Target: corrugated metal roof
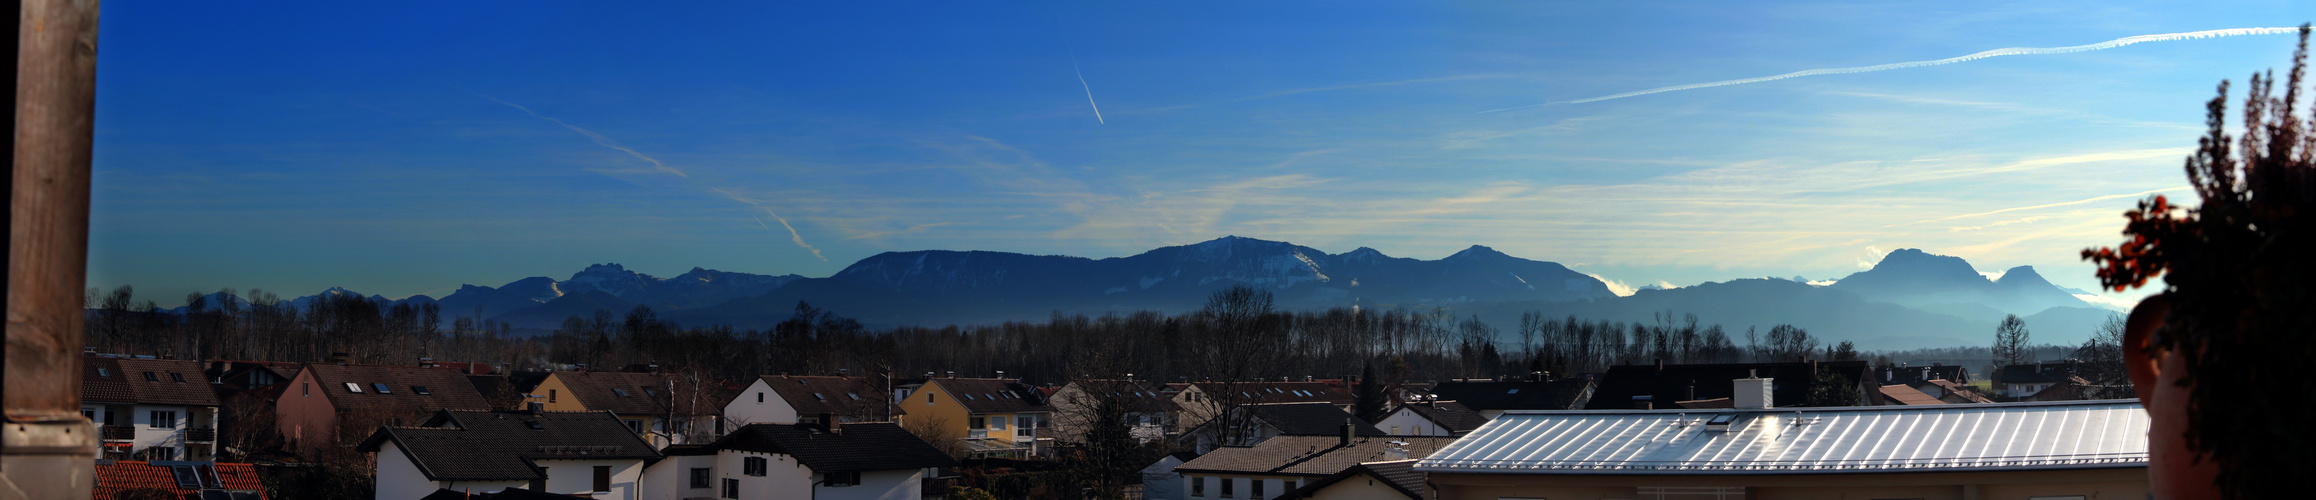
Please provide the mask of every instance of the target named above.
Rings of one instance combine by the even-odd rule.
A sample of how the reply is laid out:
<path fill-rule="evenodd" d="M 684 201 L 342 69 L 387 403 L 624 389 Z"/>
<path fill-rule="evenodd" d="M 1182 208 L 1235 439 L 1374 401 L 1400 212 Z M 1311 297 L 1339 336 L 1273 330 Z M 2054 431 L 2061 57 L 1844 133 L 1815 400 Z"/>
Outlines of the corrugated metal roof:
<path fill-rule="evenodd" d="M 1706 411 L 1552 411 L 1508 412 L 1417 464 L 1423 472 L 1685 474 L 1712 473 L 1816 473 L 2125 467 L 2146 465 L 2149 418 L 2135 400 L 2109 400 L 2053 403 L 1815 408 Z M 1707 421 L 1725 413 L 1736 418 L 1725 430 L 1714 430 Z"/>

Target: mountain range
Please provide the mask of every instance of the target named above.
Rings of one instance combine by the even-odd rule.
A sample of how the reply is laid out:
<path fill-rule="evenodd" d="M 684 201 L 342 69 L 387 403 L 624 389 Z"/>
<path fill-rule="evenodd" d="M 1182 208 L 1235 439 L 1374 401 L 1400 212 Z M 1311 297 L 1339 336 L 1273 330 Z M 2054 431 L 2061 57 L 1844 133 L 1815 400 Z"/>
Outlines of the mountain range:
<path fill-rule="evenodd" d="M 1741 342 L 1744 329 L 1792 323 L 1829 342 L 1849 340 L 1868 350 L 1984 344 L 2005 314 L 2025 318 L 2038 343 L 2078 344 L 2115 311 L 2091 305 L 2024 266 L 1983 274 L 1962 259 L 1906 249 L 1891 252 L 1873 267 L 1824 285 L 1783 278 L 1744 279 L 1674 288 L 1651 288 L 1618 297 L 1600 280 L 1556 263 L 1519 258 L 1476 245 L 1439 260 L 1398 259 L 1365 246 L 1339 255 L 1289 243 L 1231 236 L 1195 244 L 1159 248 L 1132 256 L 1100 259 L 979 251 L 933 250 L 883 253 L 860 260 L 829 277 L 773 276 L 699 269 L 666 279 L 631 271 L 617 264 L 594 264 L 566 279 L 528 277 L 496 287 L 467 285 L 438 300 L 422 295 L 395 301 L 371 295 L 380 304 L 436 302 L 445 316 L 480 316 L 532 332 L 553 329 L 570 316 L 590 317 L 599 309 L 619 316 L 640 305 L 681 324 L 766 328 L 789 317 L 800 300 L 874 326 L 974 324 L 1046 319 L 1056 311 L 1091 314 L 1148 310 L 1176 313 L 1198 309 L 1213 291 L 1244 284 L 1271 292 L 1280 310 L 1305 310 L 1335 307 L 1438 309 L 1456 316 L 1474 315 L 1507 331 L 1524 311 L 1597 320 L 1648 322 L 1660 313 L 1695 314 L 1701 323 L 1721 325 Z M 355 293 L 334 287 L 320 294 L 291 300 L 302 307 L 324 296 Z"/>

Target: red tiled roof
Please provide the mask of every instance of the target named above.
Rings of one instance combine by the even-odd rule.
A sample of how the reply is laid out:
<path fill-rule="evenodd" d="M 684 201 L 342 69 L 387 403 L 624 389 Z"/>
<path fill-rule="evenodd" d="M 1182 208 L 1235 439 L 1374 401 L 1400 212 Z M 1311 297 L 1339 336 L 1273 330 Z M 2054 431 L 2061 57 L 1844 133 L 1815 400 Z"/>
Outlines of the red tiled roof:
<path fill-rule="evenodd" d="M 681 415 L 713 415 L 728 398 L 715 395 L 716 384 L 703 381 L 699 397 L 694 396 L 693 384 L 674 374 L 660 373 L 557 371 L 549 375 L 561 381 L 586 409 L 594 411 L 609 411 L 621 415 L 657 415 L 669 411 L 672 403 L 674 412 Z"/>
<path fill-rule="evenodd" d="M 94 356 L 84 356 L 82 401 L 94 403 L 126 403 L 195 406 L 219 406 L 219 401 L 215 392 L 210 386 L 200 363 L 190 360 L 137 359 Z M 145 379 L 149 373 L 153 380 Z"/>
<path fill-rule="evenodd" d="M 96 464 L 96 484 L 91 497 L 95 500 L 117 500 L 122 492 L 134 489 L 157 489 L 180 494 L 189 499 L 198 499 L 199 489 L 181 489 L 171 466 L 154 465 L 140 461 L 116 461 Z M 216 486 L 206 489 L 255 491 L 263 499 L 263 485 L 251 464 L 231 463 L 216 463 L 212 466 L 217 480 Z"/>
<path fill-rule="evenodd" d="M 314 363 L 305 366 L 305 372 L 311 373 L 316 382 L 315 392 L 328 395 L 333 406 L 342 411 L 384 411 L 411 414 L 430 414 L 441 409 L 488 410 L 492 406 L 459 371 L 405 366 L 364 365 L 342 365 Z M 387 384 L 389 392 L 380 394 L 376 389 L 377 384 Z M 428 394 L 418 394 L 414 386 L 428 387 Z M 350 382 L 361 390 L 357 393 L 345 389 Z"/>

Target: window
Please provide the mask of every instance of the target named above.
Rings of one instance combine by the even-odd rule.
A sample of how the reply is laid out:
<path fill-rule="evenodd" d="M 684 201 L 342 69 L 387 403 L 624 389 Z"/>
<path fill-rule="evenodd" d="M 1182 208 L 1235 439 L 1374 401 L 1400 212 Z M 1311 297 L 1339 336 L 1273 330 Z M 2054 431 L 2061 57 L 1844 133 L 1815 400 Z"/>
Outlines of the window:
<path fill-rule="evenodd" d="M 729 499 L 739 499 L 739 480 L 732 478 L 726 478 L 723 482 L 723 487 L 722 498 Z"/>
<path fill-rule="evenodd" d="M 554 389 L 549 389 L 548 400 L 549 403 L 553 403 L 557 401 L 558 390 Z"/>
<path fill-rule="evenodd" d="M 762 457 L 746 457 L 744 460 L 744 474 L 751 476 L 765 476 L 767 473 L 767 461 Z"/>
<path fill-rule="evenodd" d="M 1232 478 L 1225 477 L 1220 479 L 1220 497 L 1226 498 L 1230 498 L 1234 497 L 1234 486 L 1235 480 Z"/>
<path fill-rule="evenodd" d="M 1389 434 L 1394 435 L 1400 435 L 1398 426 L 1391 426 L 1390 429 Z"/>
<path fill-rule="evenodd" d="M 825 401 L 826 399 L 822 394 L 818 393 L 813 393 L 812 395 L 815 399 L 815 401 Z"/>
<path fill-rule="evenodd" d="M 848 392 L 847 394 L 851 399 L 856 401 L 861 400 L 857 393 L 853 392 Z"/>
<path fill-rule="evenodd" d="M 185 380 L 182 373 L 176 372 L 170 372 L 170 376 L 173 382 L 180 383 L 184 383 Z"/>
<path fill-rule="evenodd" d="M 1032 436 L 1036 425 L 1036 421 L 1034 416 L 1023 415 L 1017 417 L 1016 436 Z"/>
<path fill-rule="evenodd" d="M 357 383 L 347 382 L 343 385 L 349 393 L 360 393 L 365 392 Z"/>
<path fill-rule="evenodd" d="M 1516 394 L 1520 391 L 1519 390 L 1518 388 L 1513 388 L 1508 390 L 1507 394 Z"/>
<path fill-rule="evenodd" d="M 756 398 L 756 403 L 761 404 L 764 402 L 764 397 L 765 397 L 764 393 L 760 392 L 755 394 Z"/>
<path fill-rule="evenodd" d="M 99 377 L 104 378 L 110 378 L 110 373 L 109 369 L 105 368 L 98 368 L 97 370 Z"/>
<path fill-rule="evenodd" d="M 986 429 L 986 417 L 978 416 L 974 416 L 969 419 L 969 429 Z"/>
<path fill-rule="evenodd" d="M 639 434 L 643 434 L 643 421 L 637 420 L 621 420 L 632 432 Z"/>
<path fill-rule="evenodd" d="M 98 420 L 95 409 L 83 409 L 82 411 L 84 418 L 92 422 L 94 422 Z"/>
<path fill-rule="evenodd" d="M 431 393 L 427 387 L 423 386 L 411 386 L 411 390 L 418 395 L 431 395 Z"/>
<path fill-rule="evenodd" d="M 176 411 L 152 411 L 150 414 L 150 426 L 156 428 L 173 428 L 177 427 Z"/>
<path fill-rule="evenodd" d="M 1257 478 L 1250 481 L 1249 498 L 1260 499 L 1264 497 L 1265 489 L 1265 480 Z"/>
<path fill-rule="evenodd" d="M 158 381 L 158 379 L 155 372 L 146 371 L 141 373 L 147 381 Z"/>
<path fill-rule="evenodd" d="M 373 383 L 372 386 L 378 394 L 391 394 L 391 392 L 387 385 L 383 383 Z"/>
<path fill-rule="evenodd" d="M 310 382 L 301 383 L 301 397 L 310 397 Z"/>
<path fill-rule="evenodd" d="M 613 388 L 612 390 L 617 397 L 626 398 L 631 396 L 626 390 L 619 388 Z"/>
<path fill-rule="evenodd" d="M 652 389 L 647 388 L 643 389 L 643 393 L 648 397 L 656 397 L 659 395 Z"/>
<path fill-rule="evenodd" d="M 1413 426 L 1411 434 L 1419 436 L 1424 435 L 1424 431 L 1420 425 L 1416 425 L 1418 426 Z"/>
<path fill-rule="evenodd" d="M 149 449 L 149 452 L 154 454 L 154 458 L 158 460 L 165 461 L 174 460 L 176 448 L 170 447 L 155 447 Z"/>
<path fill-rule="evenodd" d="M 989 419 L 993 429 L 998 430 L 1005 430 L 1007 425 L 1007 419 L 1003 415 Z"/>
<path fill-rule="evenodd" d="M 926 404 L 929 405 L 934 404 L 934 394 L 928 392 L 926 395 Z"/>
<path fill-rule="evenodd" d="M 861 481 L 859 472 L 856 471 L 852 472 L 829 472 L 824 475 L 825 479 L 824 484 L 831 487 L 854 486 L 859 485 Z"/>
<path fill-rule="evenodd" d="M 593 492 L 610 492 L 612 479 L 611 466 L 593 466 Z"/>
<path fill-rule="evenodd" d="M 1193 477 L 1191 480 L 1191 496 L 1201 497 L 1205 496 L 1206 477 Z"/>
<path fill-rule="evenodd" d="M 700 489 L 713 488 L 712 468 L 692 468 L 690 471 L 690 488 Z"/>

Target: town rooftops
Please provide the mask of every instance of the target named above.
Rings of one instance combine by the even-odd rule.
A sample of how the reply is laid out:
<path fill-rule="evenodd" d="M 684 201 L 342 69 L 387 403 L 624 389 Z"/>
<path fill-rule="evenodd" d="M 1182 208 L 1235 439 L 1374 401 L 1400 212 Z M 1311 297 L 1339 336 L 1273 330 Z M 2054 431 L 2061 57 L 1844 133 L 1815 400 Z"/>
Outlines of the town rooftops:
<path fill-rule="evenodd" d="M 1423 499 L 1423 475 L 1413 470 L 1416 459 L 1406 459 L 1378 462 L 1362 463 L 1321 479 L 1312 481 L 1281 495 L 1276 498 L 1309 498 L 1328 486 L 1345 480 L 1368 476 L 1381 481 L 1385 485 L 1411 499 Z"/>
<path fill-rule="evenodd" d="M 1364 436 L 1352 438 L 1349 445 L 1342 444 L 1342 436 L 1277 436 L 1250 447 L 1222 447 L 1176 467 L 1177 472 L 1209 472 L 1314 476 L 1329 476 L 1362 463 L 1424 457 L 1452 442 L 1457 438 L 1413 436 Z"/>
<path fill-rule="evenodd" d="M 1253 414 L 1254 418 L 1279 430 L 1281 435 L 1322 436 L 1338 436 L 1342 433 L 1341 426 L 1347 423 L 1353 425 L 1355 434 L 1361 436 L 1383 436 L 1388 434 L 1366 422 L 1360 420 L 1330 403 L 1314 402 L 1310 403 L 1285 403 L 1248 405 L 1239 407 Z"/>
<path fill-rule="evenodd" d="M 1180 406 L 1164 393 L 1164 386 L 1145 380 L 1098 379 L 1075 381 L 1066 386 L 1052 389 L 1047 395 L 1051 404 L 1054 397 L 1073 397 L 1059 393 L 1070 387 L 1077 387 L 1083 397 L 1100 398 L 1109 397 L 1125 402 L 1129 412 L 1168 413 L 1180 410 Z"/>
<path fill-rule="evenodd" d="M 342 365 L 322 363 L 305 364 L 304 373 L 312 374 L 316 386 L 311 388 L 316 395 L 327 394 L 333 407 L 341 411 L 378 411 L 423 414 L 445 409 L 466 410 L 487 410 L 493 407 L 475 388 L 466 376 L 455 370 L 401 366 L 369 365 Z M 292 387 L 288 391 L 301 391 L 305 389 Z"/>
<path fill-rule="evenodd" d="M 1433 401 L 1411 403 L 1401 407 L 1411 411 L 1434 423 L 1442 429 L 1458 435 L 1477 429 L 1488 421 L 1485 416 L 1455 401 Z"/>
<path fill-rule="evenodd" d="M 391 441 L 431 481 L 528 480 L 545 478 L 534 465 L 541 460 L 655 459 L 661 456 L 612 414 L 598 411 L 580 412 L 463 411 L 443 409 L 421 427 L 383 427 L 359 444 L 358 451 L 375 452 Z M 444 370 L 448 375 L 464 378 L 456 371 Z"/>
<path fill-rule="evenodd" d="M 1902 384 L 1893 384 L 1879 386 L 1879 393 L 1884 399 L 1886 404 L 1913 405 L 1926 405 L 1945 404 L 1944 401 L 1931 397 L 1927 394 L 1910 386 Z"/>
<path fill-rule="evenodd" d="M 677 414 L 688 415 L 715 413 L 711 408 L 720 408 L 721 404 L 704 393 L 695 398 L 692 384 L 673 374 L 659 373 L 566 371 L 555 371 L 551 376 L 562 382 L 585 408 L 590 410 L 607 411 L 622 415 L 658 415 L 669 412 L 671 405 Z M 701 383 L 707 389 L 712 389 L 713 382 Z"/>
<path fill-rule="evenodd" d="M 169 494 L 171 498 L 190 496 L 203 499 L 234 500 L 259 500 L 264 498 L 262 482 L 251 464 L 240 463 L 184 462 L 156 461 L 152 462 L 99 460 L 95 466 L 96 480 L 92 493 L 93 500 L 126 500 L 151 497 L 127 495 L 130 491 L 149 492 L 155 490 Z"/>
<path fill-rule="evenodd" d="M 890 396 L 884 388 L 872 386 L 869 378 L 861 377 L 765 375 L 760 379 L 801 416 L 812 416 L 825 413 L 833 415 L 882 415 L 889 406 Z"/>
<path fill-rule="evenodd" d="M 1230 400 L 1242 404 L 1324 402 L 1340 405 L 1350 405 L 1355 403 L 1356 397 L 1338 380 L 1298 382 L 1289 381 L 1269 382 L 1261 381 L 1239 382 L 1222 382 L 1208 381 L 1195 383 L 1202 393 L 1215 400 Z"/>
<path fill-rule="evenodd" d="M 1795 362 L 1779 363 L 1658 365 L 1622 365 L 1610 367 L 1584 409 L 1641 409 L 1645 403 L 1654 408 L 1671 408 L 1675 402 L 1730 397 L 1734 394 L 1734 380 L 1755 376 L 1774 379 L 1773 405 L 1781 407 L 1806 405 L 1816 377 L 1813 367 L 1840 375 L 1854 385 L 1869 375 L 1866 361 L 1830 361 L 1810 363 Z M 1473 405 L 1469 399 L 1457 398 L 1469 405 Z"/>
<path fill-rule="evenodd" d="M 116 403 L 195 406 L 220 406 L 219 399 L 207 380 L 201 362 L 189 360 L 142 359 L 98 356 L 84 356 L 81 398 L 84 403 Z"/>
<path fill-rule="evenodd" d="M 957 465 L 953 459 L 897 425 L 889 423 L 849 423 L 831 427 L 818 424 L 749 424 L 704 447 L 709 450 L 732 450 L 790 455 L 806 466 L 821 472 L 850 472 L 947 467 Z"/>
<path fill-rule="evenodd" d="M 1429 473 L 1615 474 L 1806 474 L 2140 467 L 2147 465 L 2149 416 L 2135 400 L 2108 400 L 2055 403 L 1802 408 L 1711 411 L 1565 411 L 1509 412 L 1420 462 L 1416 470 Z"/>
<path fill-rule="evenodd" d="M 949 378 L 931 379 L 927 384 L 938 385 L 972 413 L 1027 413 L 1048 412 L 1052 409 L 1045 402 L 1041 393 L 1034 388 L 1008 379 Z"/>
<path fill-rule="evenodd" d="M 1519 410 L 1553 410 L 1582 409 L 1593 388 L 1591 379 L 1573 378 L 1542 382 L 1520 381 L 1454 381 L 1437 383 L 1430 392 L 1440 400 L 1453 400 L 1476 411 Z"/>

